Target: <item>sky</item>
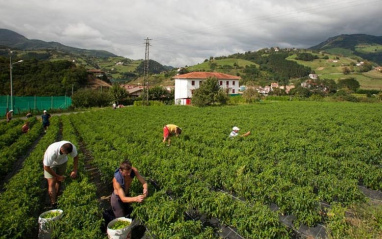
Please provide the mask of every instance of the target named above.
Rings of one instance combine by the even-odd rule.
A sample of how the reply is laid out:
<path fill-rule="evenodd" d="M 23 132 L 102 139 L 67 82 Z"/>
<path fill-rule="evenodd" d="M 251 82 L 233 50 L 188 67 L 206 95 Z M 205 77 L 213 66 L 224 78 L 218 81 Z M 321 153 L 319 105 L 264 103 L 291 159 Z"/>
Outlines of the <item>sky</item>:
<path fill-rule="evenodd" d="M 270 0 L 148 0 L 39 0 L 0 0 L 0 28 L 12 30 L 30 39 L 35 39 L 51 42 L 58 42 L 67 46 L 86 49 L 103 50 L 134 60 L 145 59 L 146 51 L 146 43 L 148 43 L 148 58 L 167 66 L 180 67 L 196 65 L 211 57 L 227 56 L 236 53 L 242 53 L 271 47 L 290 48 L 309 48 L 339 34 L 367 34 L 382 37 L 382 0 Z"/>

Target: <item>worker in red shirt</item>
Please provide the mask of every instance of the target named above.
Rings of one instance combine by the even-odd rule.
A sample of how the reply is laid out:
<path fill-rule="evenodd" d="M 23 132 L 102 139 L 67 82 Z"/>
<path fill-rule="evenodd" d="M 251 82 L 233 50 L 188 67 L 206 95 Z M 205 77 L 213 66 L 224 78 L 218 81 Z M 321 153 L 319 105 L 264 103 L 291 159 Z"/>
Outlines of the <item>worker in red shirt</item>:
<path fill-rule="evenodd" d="M 30 128 L 29 127 L 29 123 L 27 120 L 24 125 L 22 127 L 22 131 L 23 133 L 27 133 L 28 132 Z"/>

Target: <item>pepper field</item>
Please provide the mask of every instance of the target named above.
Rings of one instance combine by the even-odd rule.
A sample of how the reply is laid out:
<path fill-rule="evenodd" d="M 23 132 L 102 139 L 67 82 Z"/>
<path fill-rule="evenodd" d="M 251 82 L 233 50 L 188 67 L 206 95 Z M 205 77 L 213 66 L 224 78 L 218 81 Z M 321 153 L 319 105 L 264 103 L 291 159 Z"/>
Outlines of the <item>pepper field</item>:
<path fill-rule="evenodd" d="M 43 212 L 47 188 L 43 186 L 42 157 L 47 146 L 57 140 L 68 140 L 74 143 L 80 151 L 80 177 L 74 180 L 67 178 L 58 204 L 65 214 L 55 227 L 53 236 L 61 238 L 107 238 L 100 230 L 103 210 L 99 198 L 111 194 L 110 184 L 115 169 L 123 159 L 128 158 L 149 183 L 149 196 L 142 204 L 134 204 L 134 215 L 146 228 L 145 238 L 291 238 L 308 237 L 349 238 L 353 237 L 374 238 L 382 237 L 382 202 L 366 196 L 364 190 L 379 195 L 382 190 L 381 148 L 382 138 L 381 124 L 382 104 L 311 102 L 268 102 L 248 105 L 197 108 L 186 106 L 129 107 L 117 109 L 104 109 L 62 116 L 54 116 L 49 131 L 39 139 L 28 154 L 20 171 L 9 180 L 0 195 L 0 238 L 24 238 L 36 233 L 38 215 Z M 180 137 L 172 137 L 171 146 L 167 147 L 163 142 L 162 127 L 170 122 L 184 129 Z M 364 205 L 369 213 L 363 227 L 351 222 L 351 218 L 363 220 L 362 215 L 355 215 L 354 205 Z M 227 138 L 233 126 L 239 126 L 241 134 L 251 130 L 249 137 Z M 307 235 L 301 232 L 303 226 L 310 228 L 323 227 L 324 233 Z M 131 190 L 132 196 L 142 193 L 142 187 L 136 179 Z M 89 168 L 97 168 L 97 179 L 89 173 Z M 30 129 L 40 134 L 39 123 Z M 236 237 L 225 234 L 228 227 Z M 68 174 L 72 167 L 72 159 L 69 159 Z M 290 224 L 286 223 L 285 218 L 290 218 Z M 18 144 L 17 138 L 13 144 Z"/>

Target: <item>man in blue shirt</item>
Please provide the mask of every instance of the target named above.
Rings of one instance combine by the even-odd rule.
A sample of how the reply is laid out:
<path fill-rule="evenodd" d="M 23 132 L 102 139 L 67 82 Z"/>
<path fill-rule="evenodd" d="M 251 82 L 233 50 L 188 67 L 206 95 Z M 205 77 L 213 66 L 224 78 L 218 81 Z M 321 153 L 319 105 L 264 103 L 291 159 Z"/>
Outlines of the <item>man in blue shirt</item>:
<path fill-rule="evenodd" d="M 41 115 L 42 119 L 42 123 L 44 128 L 44 132 L 46 132 L 47 129 L 50 124 L 50 119 L 51 115 L 49 113 L 48 114 L 46 110 L 44 110 L 43 113 L 42 117 Z"/>
<path fill-rule="evenodd" d="M 119 168 L 115 170 L 113 181 L 113 186 L 114 190 L 111 197 L 111 204 L 115 217 L 122 217 L 126 216 L 130 203 L 135 202 L 141 203 L 148 194 L 148 185 L 144 178 L 139 174 L 138 170 L 134 167 L 132 165 L 127 159 L 121 163 Z M 129 196 L 129 189 L 134 178 L 135 176 L 141 183 L 143 187 L 143 194 L 133 197 Z"/>

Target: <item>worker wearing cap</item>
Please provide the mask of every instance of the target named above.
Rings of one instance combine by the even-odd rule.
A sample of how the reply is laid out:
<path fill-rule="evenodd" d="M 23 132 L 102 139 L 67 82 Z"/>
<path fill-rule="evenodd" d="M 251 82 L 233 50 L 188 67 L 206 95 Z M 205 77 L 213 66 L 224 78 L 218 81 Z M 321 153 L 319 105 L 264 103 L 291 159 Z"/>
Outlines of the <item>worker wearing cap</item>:
<path fill-rule="evenodd" d="M 45 133 L 46 131 L 50 125 L 50 119 L 51 115 L 49 113 L 48 114 L 46 110 L 44 110 L 43 113 L 42 117 L 41 115 L 42 119 L 42 123 Z"/>
<path fill-rule="evenodd" d="M 7 112 L 6 117 L 8 123 L 12 118 L 13 114 L 13 110 L 11 110 Z"/>
<path fill-rule="evenodd" d="M 167 140 L 167 146 L 170 146 L 170 141 L 171 143 L 170 137 L 174 135 L 177 137 L 181 134 L 182 130 L 181 128 L 176 125 L 172 124 L 168 124 L 163 127 L 163 138 L 164 136 L 163 142 L 165 143 Z"/>
<path fill-rule="evenodd" d="M 238 131 L 241 129 L 235 126 L 232 128 L 232 131 L 229 136 L 231 138 L 235 137 L 239 135 Z M 250 131 L 248 131 L 248 132 L 242 135 L 240 135 L 240 137 L 244 137 L 249 135 L 250 133 Z"/>
<path fill-rule="evenodd" d="M 66 176 L 64 176 L 66 172 L 68 157 L 68 155 L 72 157 L 74 161 L 73 166 L 73 170 L 70 175 L 71 178 L 77 178 L 78 160 L 78 154 L 77 149 L 71 142 L 67 141 L 60 141 L 51 144 L 46 150 L 44 154 L 43 160 L 44 176 L 48 182 L 48 191 L 51 201 L 51 205 L 54 209 L 57 205 L 56 202 L 58 193 L 62 182 L 65 180 Z"/>

